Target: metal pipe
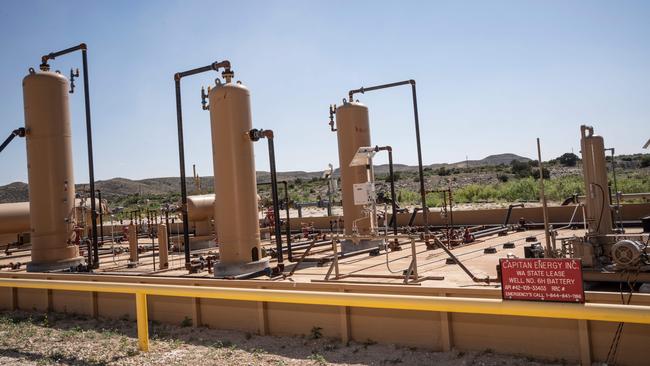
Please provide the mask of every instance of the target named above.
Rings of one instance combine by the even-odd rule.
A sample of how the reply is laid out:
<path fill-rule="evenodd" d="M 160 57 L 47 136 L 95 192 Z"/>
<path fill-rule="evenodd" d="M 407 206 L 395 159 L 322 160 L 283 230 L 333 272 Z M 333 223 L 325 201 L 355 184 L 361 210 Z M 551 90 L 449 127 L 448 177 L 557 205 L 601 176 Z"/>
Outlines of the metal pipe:
<path fill-rule="evenodd" d="M 616 212 L 615 210 L 616 218 L 616 225 L 619 229 L 623 229 L 621 213 L 620 196 L 618 189 L 616 171 L 615 152 L 615 148 L 604 149 L 606 150 L 610 150 L 611 154 L 611 166 L 613 178 L 614 187 L 616 200 Z"/>
<path fill-rule="evenodd" d="M 428 247 L 429 241 L 429 229 L 428 208 L 426 202 L 426 195 L 423 170 L 419 121 L 419 117 L 417 103 L 416 84 L 415 80 L 411 79 L 409 80 L 368 87 L 362 87 L 358 89 L 350 90 L 348 94 L 351 103 L 353 100 L 353 95 L 357 93 L 361 93 L 363 94 L 368 91 L 377 90 L 411 84 L 413 104 L 414 120 L 416 134 L 416 140 L 418 159 L 418 169 L 420 184 L 420 192 L 425 231 L 424 239 Z"/>
<path fill-rule="evenodd" d="M 92 129 L 90 107 L 89 82 L 87 56 L 87 46 L 84 42 L 80 44 L 60 51 L 50 53 L 42 56 L 42 62 L 40 66 L 41 70 L 48 71 L 50 68 L 48 61 L 53 60 L 57 57 L 80 50 L 82 53 L 82 64 L 84 80 L 84 89 L 85 111 L 86 126 L 87 148 L 89 171 L 89 185 L 91 204 L 92 243 L 93 255 L 93 260 L 89 265 L 93 268 L 99 268 L 97 224 L 97 216 L 95 200 L 95 188 L 93 152 L 92 139 Z"/>
<path fill-rule="evenodd" d="M 503 232 L 507 232 L 509 228 L 505 227 L 496 227 L 498 228 L 493 228 L 482 230 L 477 231 L 473 233 L 472 232 L 472 236 L 476 239 L 480 239 L 479 238 L 496 234 Z"/>
<path fill-rule="evenodd" d="M 272 130 L 256 129 L 252 129 L 249 133 L 250 139 L 253 141 L 257 141 L 261 138 L 266 138 L 268 142 L 268 146 L 270 165 L 271 184 L 274 215 L 274 221 L 276 242 L 277 260 L 279 269 L 282 270 L 284 266 L 283 259 L 282 236 L 281 234 L 278 196 L 277 187 L 277 177 L 274 147 L 274 134 Z"/>
<path fill-rule="evenodd" d="M 11 133 L 7 138 L 0 146 L 0 152 L 2 152 L 16 136 L 20 137 L 24 137 L 25 135 L 25 129 L 26 128 L 22 127 L 14 130 Z"/>
<path fill-rule="evenodd" d="M 453 194 L 451 186 L 451 182 L 449 182 L 448 195 L 449 193 L 449 210 L 450 224 L 452 229 L 454 228 L 453 211 Z"/>
<path fill-rule="evenodd" d="M 327 209 L 327 216 L 330 217 L 332 216 L 332 203 L 334 190 L 333 187 L 333 173 L 332 171 L 327 179 L 328 179 L 328 186 L 327 194 L 328 198 Z M 330 224 L 330 228 L 331 230 L 331 226 Z"/>
<path fill-rule="evenodd" d="M 388 145 L 383 147 L 375 146 L 375 151 L 379 152 L 380 151 L 387 151 L 388 155 L 389 167 L 390 187 L 391 191 L 391 200 L 392 216 L 395 216 L 395 219 L 392 220 L 393 232 L 394 235 L 398 235 L 398 229 L 396 217 L 397 213 L 397 208 L 395 188 L 394 181 L 395 181 L 394 176 L 393 158 L 392 151 L 392 147 Z"/>
<path fill-rule="evenodd" d="M 148 314 L 147 297 L 146 293 L 139 292 L 141 293 L 136 293 L 136 319 L 137 323 L 138 339 L 139 349 L 144 352 L 149 352 L 148 318 Z"/>
<path fill-rule="evenodd" d="M 288 182 L 285 180 L 276 182 L 283 184 L 285 193 L 285 197 L 284 199 L 286 203 L 285 206 L 286 223 L 285 226 L 285 235 L 287 243 L 287 257 L 288 261 L 292 262 L 293 260 L 292 248 L 291 231 L 290 215 L 289 206 L 289 195 Z M 271 185 L 273 182 L 260 182 L 256 185 Z"/>
<path fill-rule="evenodd" d="M 104 240 L 103 223 L 103 209 L 102 204 L 101 191 L 99 190 L 97 190 L 97 194 L 99 202 L 99 211 L 100 231 L 100 236 L 102 244 L 103 244 Z"/>
<path fill-rule="evenodd" d="M 509 222 L 513 208 L 518 207 L 524 207 L 524 205 L 523 203 L 520 203 L 516 204 L 510 204 L 508 208 L 507 214 L 505 220 L 503 224 L 503 226 L 507 226 Z"/>
<path fill-rule="evenodd" d="M 547 202 L 544 190 L 544 186 L 543 167 L 541 156 L 540 140 L 541 139 L 537 138 L 537 147 L 539 167 L 540 181 L 540 193 L 542 204 L 544 224 L 545 239 L 546 245 L 546 254 L 550 256 L 554 248 L 551 248 L 551 244 L 549 232 L 549 227 L 547 207 Z"/>
<path fill-rule="evenodd" d="M 448 255 L 453 259 L 455 263 L 459 265 L 464 272 L 475 282 L 479 283 L 485 283 L 490 284 L 490 277 L 488 276 L 485 278 L 479 278 L 474 275 L 452 252 L 447 248 L 445 246 L 438 238 L 434 236 L 434 239 L 440 248 Z"/>
<path fill-rule="evenodd" d="M 224 69 L 222 75 L 227 78 L 231 78 L 233 74 L 231 70 L 231 66 L 229 61 L 225 60 L 220 62 L 215 62 L 209 65 L 181 72 L 174 74 L 176 100 L 177 122 L 179 153 L 180 178 L 181 188 L 181 209 L 183 225 L 183 234 L 185 261 L 186 269 L 190 270 L 190 254 L 189 231 L 189 227 L 187 207 L 187 192 L 185 166 L 184 145 L 182 115 L 181 86 L 181 78 L 213 70 L 216 71 L 220 68 Z"/>
<path fill-rule="evenodd" d="M 82 43 L 82 63 L 84 79 L 84 87 L 85 109 L 86 121 L 87 147 L 89 170 L 89 185 L 91 204 L 92 241 L 93 245 L 93 253 L 94 257 L 93 268 L 99 268 L 98 240 L 97 239 L 97 215 L 95 197 L 95 189 L 94 166 L 93 155 L 91 121 L 89 94 L 89 84 L 87 58 L 87 52 L 86 45 Z"/>
<path fill-rule="evenodd" d="M 290 221 L 289 200 L 289 195 L 288 184 L 286 180 L 282 181 L 285 191 L 285 207 L 286 221 L 286 225 L 285 232 L 286 230 L 287 250 L 287 257 L 290 262 L 293 260 L 291 246 L 291 225 Z"/>

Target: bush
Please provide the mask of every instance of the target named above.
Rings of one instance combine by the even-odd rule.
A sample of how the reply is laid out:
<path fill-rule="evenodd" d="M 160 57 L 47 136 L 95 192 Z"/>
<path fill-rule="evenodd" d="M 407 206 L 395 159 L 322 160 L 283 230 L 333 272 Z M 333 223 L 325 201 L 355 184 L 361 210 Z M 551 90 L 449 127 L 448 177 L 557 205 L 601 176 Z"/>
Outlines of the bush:
<path fill-rule="evenodd" d="M 395 182 L 399 181 L 401 177 L 401 173 L 399 172 L 395 172 L 394 171 L 393 176 Z M 387 175 L 384 180 L 385 180 L 386 183 L 390 183 L 391 182 L 390 175 Z"/>
<path fill-rule="evenodd" d="M 451 174 L 453 172 L 445 167 L 441 167 L 436 171 L 437 175 L 442 176 L 447 176 Z"/>
<path fill-rule="evenodd" d="M 641 159 L 640 165 L 642 166 L 640 167 L 649 167 L 650 165 L 650 155 L 644 155 Z"/>
<path fill-rule="evenodd" d="M 571 167 L 576 166 L 577 162 L 579 161 L 579 157 L 576 155 L 572 153 L 566 153 L 557 158 L 557 160 L 560 164 L 564 166 Z"/>
<path fill-rule="evenodd" d="M 550 179 L 550 172 L 547 168 L 543 167 L 542 170 L 544 179 Z M 535 180 L 539 179 L 539 169 L 536 169 L 532 171 L 532 175 Z"/>
<path fill-rule="evenodd" d="M 532 174 L 532 169 L 530 164 L 525 162 L 521 162 L 514 159 L 511 163 L 511 170 L 514 175 L 519 178 L 523 178 L 530 177 Z"/>

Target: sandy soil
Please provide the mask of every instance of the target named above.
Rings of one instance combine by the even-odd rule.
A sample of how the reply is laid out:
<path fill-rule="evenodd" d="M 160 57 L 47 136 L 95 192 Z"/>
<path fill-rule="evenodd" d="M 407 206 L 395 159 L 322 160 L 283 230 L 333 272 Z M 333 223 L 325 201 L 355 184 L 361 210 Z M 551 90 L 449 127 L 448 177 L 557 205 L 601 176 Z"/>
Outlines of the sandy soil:
<path fill-rule="evenodd" d="M 0 316 L 0 364 L 9 365 L 234 365 L 465 365 L 549 365 L 553 364 L 526 358 L 495 354 L 488 350 L 481 352 L 430 352 L 413 348 L 376 344 L 371 341 L 343 345 L 336 340 L 323 338 L 317 328 L 304 337 L 265 337 L 239 332 L 157 324 L 150 326 L 151 353 L 138 352 L 135 323 L 125 320 L 95 320 L 80 316 L 56 314 L 41 314 L 22 312 L 2 312 Z"/>

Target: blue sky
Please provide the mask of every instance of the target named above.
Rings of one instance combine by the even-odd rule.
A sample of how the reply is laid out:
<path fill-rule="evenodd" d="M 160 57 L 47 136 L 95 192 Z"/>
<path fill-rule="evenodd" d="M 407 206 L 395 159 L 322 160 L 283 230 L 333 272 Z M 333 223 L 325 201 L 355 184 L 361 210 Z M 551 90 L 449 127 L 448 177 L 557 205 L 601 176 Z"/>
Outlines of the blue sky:
<path fill-rule="evenodd" d="M 85 42 L 89 47 L 90 86 L 97 180 L 115 177 L 140 178 L 178 175 L 173 73 L 224 59 L 231 60 L 237 78 L 251 89 L 253 126 L 275 130 L 278 170 L 321 170 L 330 162 L 338 165 L 336 138 L 327 125 L 329 103 L 339 103 L 349 89 L 412 78 L 417 81 L 425 163 L 479 159 L 491 154 L 510 152 L 530 157 L 536 156 L 535 137 L 541 137 L 544 160 L 572 151 L 579 152 L 579 124 L 591 124 L 618 153 L 638 153 L 650 134 L 650 2 L 616 1 L 448 1 L 383 2 L 379 1 L 13 1 L 0 6 L 0 131 L 3 136 L 24 123 L 21 82 L 29 67 L 36 67 L 42 54 Z M 393 145 L 396 163 L 417 163 L 409 88 L 405 87 L 358 96 L 370 108 L 372 144 Z M 212 83 L 217 74 L 205 74 L 182 80 L 187 168 L 196 163 L 200 175 L 212 175 L 209 115 L 200 109 L 200 87 Z M 76 182 L 87 182 L 87 172 L 82 83 L 79 79 L 77 92 L 71 97 Z M 27 180 L 24 140 L 16 139 L 0 156 L 0 184 Z M 51 66 L 67 74 L 71 67 L 81 67 L 80 54 L 55 59 Z M 258 144 L 256 152 L 257 170 L 268 170 L 266 147 Z"/>

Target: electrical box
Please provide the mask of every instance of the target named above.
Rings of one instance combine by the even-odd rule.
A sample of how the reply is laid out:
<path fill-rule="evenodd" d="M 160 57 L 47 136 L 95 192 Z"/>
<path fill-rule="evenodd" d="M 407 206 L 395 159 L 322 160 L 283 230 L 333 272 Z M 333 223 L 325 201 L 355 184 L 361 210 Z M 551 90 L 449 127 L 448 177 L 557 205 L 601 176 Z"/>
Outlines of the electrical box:
<path fill-rule="evenodd" d="M 367 182 L 363 183 L 353 184 L 354 200 L 354 205 L 369 205 L 375 202 L 376 197 L 375 194 L 375 188 L 374 183 Z"/>

